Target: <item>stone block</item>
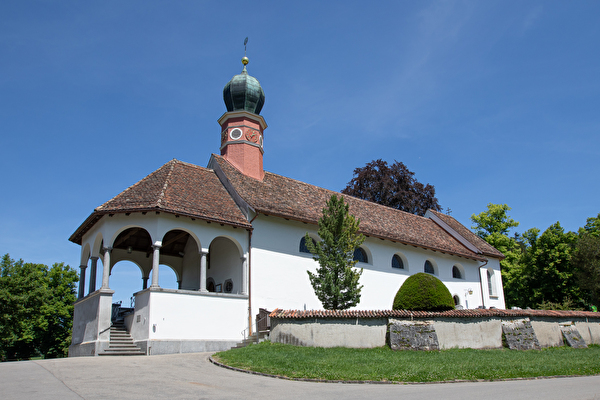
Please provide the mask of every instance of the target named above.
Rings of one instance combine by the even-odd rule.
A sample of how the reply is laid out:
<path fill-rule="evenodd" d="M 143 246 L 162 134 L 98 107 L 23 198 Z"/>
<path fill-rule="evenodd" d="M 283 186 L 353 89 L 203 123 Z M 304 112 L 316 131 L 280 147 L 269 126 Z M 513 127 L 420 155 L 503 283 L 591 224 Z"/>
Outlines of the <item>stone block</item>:
<path fill-rule="evenodd" d="M 521 319 L 517 320 L 502 321 L 502 330 L 507 346 L 511 349 L 521 350 L 540 349 L 541 347 L 529 319 Z"/>
<path fill-rule="evenodd" d="M 588 347 L 578 330 L 574 325 L 569 325 L 565 326 L 561 326 L 560 328 L 565 341 L 570 347 L 575 348 L 586 348 Z"/>
<path fill-rule="evenodd" d="M 389 324 L 389 341 L 390 347 L 394 350 L 439 350 L 439 344 L 437 335 L 432 321 L 407 321 L 398 320 Z"/>

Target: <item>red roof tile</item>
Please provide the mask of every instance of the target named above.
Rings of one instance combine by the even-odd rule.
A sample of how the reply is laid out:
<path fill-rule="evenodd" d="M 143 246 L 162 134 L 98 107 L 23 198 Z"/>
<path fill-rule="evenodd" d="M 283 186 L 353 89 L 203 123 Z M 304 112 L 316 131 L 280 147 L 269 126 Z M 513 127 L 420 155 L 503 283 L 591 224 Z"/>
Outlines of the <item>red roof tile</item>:
<path fill-rule="evenodd" d="M 224 172 L 225 185 L 216 174 L 220 172 L 175 160 L 169 162 L 97 208 L 69 239 L 76 243 L 81 243 L 81 238 L 104 214 L 151 211 L 159 211 L 242 227 L 251 228 L 246 215 L 236 204 L 237 194 L 256 212 L 316 224 L 327 201 L 335 192 L 268 172 L 262 181 L 244 175 L 222 157 L 214 154 L 212 166 Z M 429 218 L 422 217 L 349 196 L 345 196 L 350 212 L 360 219 L 360 229 L 363 234 L 441 252 L 478 260 L 486 260 L 481 254 L 501 258 L 502 254 L 472 233 L 453 218 L 440 213 L 435 214 L 481 251 L 466 246 Z"/>
<path fill-rule="evenodd" d="M 402 310 L 285 310 L 277 309 L 269 314 L 269 318 L 294 319 L 321 318 L 435 318 L 474 318 L 497 317 L 522 318 L 535 317 L 574 318 L 589 318 L 600 319 L 600 313 L 596 312 L 582 311 L 535 310 L 516 310 L 494 309 L 473 309 L 453 310 L 442 312 L 416 311 Z"/>
<path fill-rule="evenodd" d="M 213 170 L 180 161 L 173 159 L 158 169 L 97 208 L 69 239 L 76 243 L 81 243 L 81 238 L 97 221 L 103 214 L 151 211 L 159 211 L 247 228 L 252 228 L 244 215 L 223 186 Z"/>
<path fill-rule="evenodd" d="M 237 192 L 252 208 L 261 213 L 316 224 L 327 201 L 334 194 L 342 194 L 268 172 L 261 181 L 245 176 L 222 157 L 213 154 L 213 160 L 217 162 Z M 363 234 L 393 241 L 478 260 L 486 260 L 481 255 L 467 248 L 430 219 L 349 196 L 344 196 L 345 201 L 349 204 L 349 212 L 360 219 L 360 230 Z M 491 256 L 502 257 L 501 253 L 488 252 Z"/>

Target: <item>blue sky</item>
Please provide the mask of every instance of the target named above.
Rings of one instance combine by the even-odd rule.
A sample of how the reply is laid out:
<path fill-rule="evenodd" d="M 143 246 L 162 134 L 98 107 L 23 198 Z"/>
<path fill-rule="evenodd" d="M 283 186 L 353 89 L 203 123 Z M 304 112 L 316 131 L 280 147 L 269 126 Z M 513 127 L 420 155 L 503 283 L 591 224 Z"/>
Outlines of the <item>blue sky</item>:
<path fill-rule="evenodd" d="M 600 1 L 443 1 L 337 2 L 101 1 L 5 1 L 0 2 L 0 171 L 4 189 L 0 202 L 0 253 L 31 262 L 79 264 L 79 247 L 67 239 L 92 210 L 173 158 L 204 166 L 218 149 L 220 128 L 216 120 L 226 111 L 222 99 L 222 87 L 242 69 L 243 41 L 248 36 L 249 73 L 259 79 L 267 97 L 262 113 L 267 122 L 264 163 L 266 170 L 334 190 L 341 190 L 352 177 L 353 169 L 378 158 L 403 161 L 421 182 L 434 185 L 441 206 L 470 228 L 470 215 L 484 211 L 488 203 L 505 203 L 512 207 L 511 216 L 521 223 L 518 233 L 534 227 L 544 230 L 558 220 L 566 230 L 576 230 L 600 211 L 600 51 Z"/>

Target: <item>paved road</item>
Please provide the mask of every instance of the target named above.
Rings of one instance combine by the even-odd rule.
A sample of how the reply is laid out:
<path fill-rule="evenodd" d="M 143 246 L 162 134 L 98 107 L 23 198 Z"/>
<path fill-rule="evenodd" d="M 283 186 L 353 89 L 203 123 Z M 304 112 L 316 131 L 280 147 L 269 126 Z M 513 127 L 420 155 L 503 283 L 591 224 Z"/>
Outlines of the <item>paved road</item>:
<path fill-rule="evenodd" d="M 208 360 L 209 353 L 177 355 L 124 357 L 92 357 L 4 363 L 0 363 L 0 398 L 5 400 L 12 399 L 153 399 L 157 398 L 180 399 L 246 399 L 250 398 L 275 399 L 365 399 L 469 399 L 473 398 L 498 399 L 600 399 L 600 376 L 496 382 L 401 385 L 315 383 L 291 381 L 247 374 L 228 370 L 211 364 Z"/>

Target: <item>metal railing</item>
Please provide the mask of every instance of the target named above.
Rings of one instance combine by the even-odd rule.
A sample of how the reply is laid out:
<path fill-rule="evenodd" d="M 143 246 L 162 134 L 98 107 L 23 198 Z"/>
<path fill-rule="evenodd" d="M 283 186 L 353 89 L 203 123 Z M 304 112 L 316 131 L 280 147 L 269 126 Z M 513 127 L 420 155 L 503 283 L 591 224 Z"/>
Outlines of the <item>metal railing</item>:
<path fill-rule="evenodd" d="M 270 312 L 265 309 L 261 308 L 259 310 L 259 314 L 257 314 L 255 321 L 252 325 L 253 330 L 257 335 L 259 331 L 262 332 L 270 330 L 270 320 L 269 316 Z M 248 333 L 249 333 L 251 327 L 249 326 L 241 332 L 241 333 L 245 341 L 249 337 Z"/>

